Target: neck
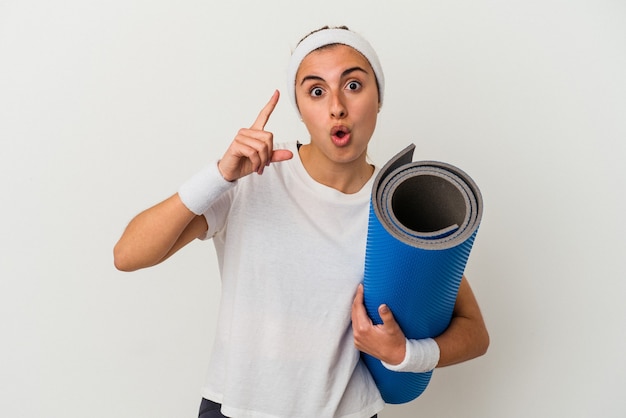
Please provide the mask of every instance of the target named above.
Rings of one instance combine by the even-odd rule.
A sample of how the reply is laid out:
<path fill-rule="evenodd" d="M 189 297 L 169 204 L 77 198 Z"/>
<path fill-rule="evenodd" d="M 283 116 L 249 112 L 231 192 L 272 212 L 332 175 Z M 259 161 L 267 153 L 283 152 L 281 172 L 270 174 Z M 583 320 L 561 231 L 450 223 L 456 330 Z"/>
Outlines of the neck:
<path fill-rule="evenodd" d="M 359 192 L 371 177 L 375 168 L 366 161 L 366 151 L 355 159 L 347 162 L 337 162 L 325 157 L 321 152 L 308 144 L 300 146 L 299 154 L 304 167 L 310 176 L 319 183 L 337 190 L 346 194 L 351 194 Z"/>

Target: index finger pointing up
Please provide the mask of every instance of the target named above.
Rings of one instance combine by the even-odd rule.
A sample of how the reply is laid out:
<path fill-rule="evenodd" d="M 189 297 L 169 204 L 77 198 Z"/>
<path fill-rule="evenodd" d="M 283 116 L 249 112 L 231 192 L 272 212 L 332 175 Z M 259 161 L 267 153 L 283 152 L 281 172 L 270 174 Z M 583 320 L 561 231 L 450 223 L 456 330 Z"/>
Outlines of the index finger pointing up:
<path fill-rule="evenodd" d="M 280 94 L 278 90 L 276 90 L 269 101 L 260 112 L 255 121 L 251 127 L 251 129 L 259 130 L 263 130 L 278 102 Z"/>

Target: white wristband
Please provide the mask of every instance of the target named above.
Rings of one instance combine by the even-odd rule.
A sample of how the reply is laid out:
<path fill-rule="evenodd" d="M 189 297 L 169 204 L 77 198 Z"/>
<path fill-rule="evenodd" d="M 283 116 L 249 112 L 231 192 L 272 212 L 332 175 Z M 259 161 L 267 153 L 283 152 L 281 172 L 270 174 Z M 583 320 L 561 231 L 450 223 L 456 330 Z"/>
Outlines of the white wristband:
<path fill-rule="evenodd" d="M 429 338 L 414 340 L 406 338 L 406 351 L 404 360 L 399 365 L 393 365 L 383 362 L 381 363 L 389 370 L 400 372 L 408 372 L 421 373 L 433 370 L 438 364 L 440 356 L 440 350 L 438 345 L 434 339 Z"/>
<path fill-rule="evenodd" d="M 182 184 L 178 192 L 180 198 L 184 205 L 196 215 L 202 215 L 214 203 L 217 198 L 236 184 L 236 181 L 230 182 L 224 179 L 220 172 L 216 161 L 209 165 Z"/>

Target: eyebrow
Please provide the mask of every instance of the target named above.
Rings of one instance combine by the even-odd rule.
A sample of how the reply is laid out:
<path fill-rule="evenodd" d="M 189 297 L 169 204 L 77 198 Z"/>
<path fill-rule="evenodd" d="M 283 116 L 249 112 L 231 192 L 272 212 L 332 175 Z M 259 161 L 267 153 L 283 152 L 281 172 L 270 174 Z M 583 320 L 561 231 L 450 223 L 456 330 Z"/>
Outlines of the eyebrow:
<path fill-rule="evenodd" d="M 356 71 L 362 72 L 366 74 L 368 74 L 368 72 L 362 68 L 357 66 L 349 68 L 342 72 L 341 77 L 342 78 L 343 78 Z M 309 75 L 304 77 L 301 83 L 302 86 L 305 82 L 310 80 L 325 81 L 322 77 L 314 75 Z"/>

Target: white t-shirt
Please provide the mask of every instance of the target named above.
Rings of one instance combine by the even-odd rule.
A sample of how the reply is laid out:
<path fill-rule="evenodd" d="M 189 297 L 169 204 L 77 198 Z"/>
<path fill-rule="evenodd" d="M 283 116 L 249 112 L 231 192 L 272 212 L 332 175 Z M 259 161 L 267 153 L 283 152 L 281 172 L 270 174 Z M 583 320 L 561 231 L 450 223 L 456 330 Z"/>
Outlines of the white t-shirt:
<path fill-rule="evenodd" d="M 316 182 L 307 173 L 299 157 L 295 142 L 276 146 L 292 150 L 294 159 L 270 165 L 262 175 L 253 174 L 238 180 L 236 186 L 221 196 L 205 213 L 209 228 L 207 236 L 213 238 L 218 257 L 222 280 L 222 291 L 217 330 L 206 382 L 201 396 L 222 404 L 222 413 L 227 416 L 276 418 L 319 417 L 369 418 L 383 408 L 384 403 L 353 342 L 351 323 L 351 306 L 358 284 L 362 281 L 366 242 L 370 195 L 375 173 L 358 193 L 345 194 Z"/>

